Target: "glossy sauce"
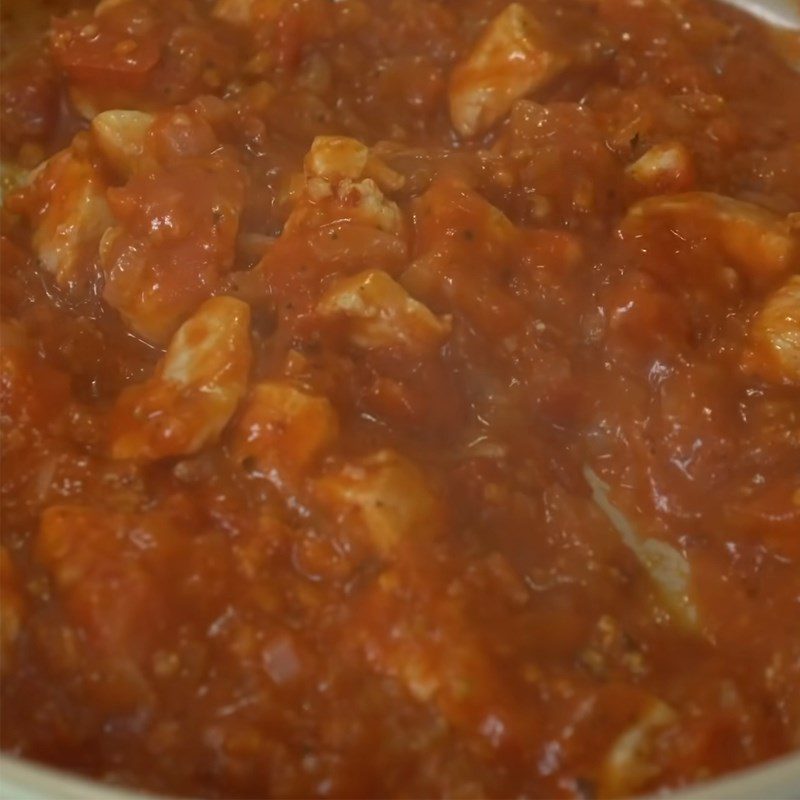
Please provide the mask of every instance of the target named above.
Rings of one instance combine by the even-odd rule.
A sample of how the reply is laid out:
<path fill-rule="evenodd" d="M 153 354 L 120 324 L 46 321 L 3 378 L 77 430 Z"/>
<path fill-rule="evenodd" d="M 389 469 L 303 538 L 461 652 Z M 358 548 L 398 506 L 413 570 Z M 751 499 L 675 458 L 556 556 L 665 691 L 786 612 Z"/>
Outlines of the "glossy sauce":
<path fill-rule="evenodd" d="M 767 32 L 742 15 L 700 0 L 527 0 L 523 4 L 489 0 L 236 0 L 160 2 L 104 0 L 96 9 L 76 2 L 4 9 L 2 314 L 2 745 L 5 750 L 105 780 L 158 792 L 210 797 L 307 796 L 611 797 L 680 786 L 800 749 L 800 82 Z"/>

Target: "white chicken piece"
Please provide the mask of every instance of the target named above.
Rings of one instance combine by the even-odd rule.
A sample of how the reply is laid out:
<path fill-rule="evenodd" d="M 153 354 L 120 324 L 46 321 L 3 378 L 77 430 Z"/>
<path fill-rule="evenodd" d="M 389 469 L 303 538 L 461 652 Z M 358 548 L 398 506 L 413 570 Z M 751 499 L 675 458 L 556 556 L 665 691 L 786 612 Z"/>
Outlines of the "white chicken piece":
<path fill-rule="evenodd" d="M 106 197 L 107 186 L 95 165 L 68 149 L 56 154 L 32 174 L 33 189 L 43 198 L 43 211 L 34 224 L 32 239 L 33 249 L 44 267 L 53 277 L 60 288 L 72 288 L 85 282 L 89 276 L 89 268 L 97 253 L 101 237 L 114 222 Z"/>
<path fill-rule="evenodd" d="M 314 140 L 309 151 L 304 160 L 304 173 L 307 181 L 321 179 L 331 183 L 344 179 L 358 180 L 364 178 L 372 179 L 383 191 L 396 191 L 404 186 L 405 178 L 372 153 L 367 146 L 354 138 L 341 136 L 318 136 Z"/>
<path fill-rule="evenodd" d="M 425 476 L 412 462 L 391 450 L 382 450 L 363 458 L 346 464 L 337 471 L 318 479 L 314 485 L 314 495 L 324 511 L 337 521 L 343 531 L 360 539 L 384 558 L 392 558 L 404 543 L 437 535 L 441 524 L 440 510 L 436 500 L 429 490 Z"/>
<path fill-rule="evenodd" d="M 253 21 L 253 7 L 256 0 L 218 0 L 214 4 L 211 13 L 212 17 L 229 23 L 238 26 L 245 26 L 249 24 Z"/>
<path fill-rule="evenodd" d="M 100 17 L 115 8 L 131 1 L 129 0 L 100 0 L 95 7 L 94 12 L 94 17 Z"/>
<path fill-rule="evenodd" d="M 436 180 L 416 201 L 418 239 L 425 249 L 450 250 L 464 247 L 470 252 L 480 252 L 480 260 L 494 261 L 496 257 L 505 258 L 509 248 L 518 238 L 519 231 L 507 216 L 478 192 L 460 180 L 444 177 Z M 460 240 L 452 235 L 452 230 L 469 230 L 470 235 Z"/>
<path fill-rule="evenodd" d="M 482 739 L 493 748 L 509 744 L 521 745 L 527 736 L 518 714 L 519 700 L 505 681 L 485 642 L 476 633 L 470 614 L 458 596 L 445 591 L 432 593 L 423 580 L 417 583 L 420 571 L 419 564 L 389 565 L 361 595 L 345 636 L 361 651 L 372 669 L 399 682 L 415 700 L 429 708 L 435 708 L 450 725 Z"/>
<path fill-rule="evenodd" d="M 600 797 L 617 797 L 633 795 L 646 786 L 649 781 L 658 776 L 660 769 L 655 739 L 660 733 L 677 720 L 677 714 L 671 707 L 654 697 L 644 707 L 636 720 L 617 737 L 604 761 L 600 781 Z"/>
<path fill-rule="evenodd" d="M 769 296 L 761 310 L 753 322 L 750 334 L 750 351 L 746 360 L 745 367 L 765 380 L 780 384 L 800 386 L 800 275 L 792 275 L 786 283 Z"/>
<path fill-rule="evenodd" d="M 416 300 L 384 271 L 370 270 L 339 280 L 324 294 L 316 310 L 323 318 L 338 318 L 346 320 L 349 339 L 357 346 L 368 349 L 399 347 L 411 353 L 422 354 L 434 351 L 449 337 L 452 327 L 451 317 L 447 316 L 438 317 L 423 304 Z"/>
<path fill-rule="evenodd" d="M 342 180 L 336 188 L 335 193 L 337 199 L 344 208 L 345 212 L 345 218 L 371 226 L 387 233 L 400 234 L 403 228 L 403 217 L 397 204 L 385 197 L 373 179 L 367 178 L 360 181 Z"/>
<path fill-rule="evenodd" d="M 339 136 L 318 136 L 314 140 L 304 160 L 304 173 L 307 181 L 321 180 L 331 183 L 347 178 L 357 180 L 364 176 L 369 156 L 369 148 L 355 138 Z"/>
<path fill-rule="evenodd" d="M 771 211 L 757 205 L 709 192 L 690 192 L 679 194 L 655 196 L 637 203 L 629 210 L 622 224 L 622 230 L 637 233 L 642 225 L 652 220 L 663 220 L 690 236 L 698 232 L 717 241 L 723 251 L 754 285 L 763 285 L 786 273 L 796 261 L 798 250 L 796 237 L 786 219 Z"/>
<path fill-rule="evenodd" d="M 276 19 L 287 0 L 216 0 L 210 14 L 215 18 L 235 26 L 242 27 L 248 26 L 262 20 L 267 21 Z"/>
<path fill-rule="evenodd" d="M 129 177 L 142 158 L 144 151 L 145 137 L 154 120 L 154 115 L 136 110 L 108 110 L 97 115 L 93 118 L 90 128 L 95 142 L 110 166 L 122 177 Z"/>
<path fill-rule="evenodd" d="M 6 194 L 27 183 L 30 179 L 30 174 L 28 170 L 12 162 L 0 160 L 0 203 L 2 203 Z"/>
<path fill-rule="evenodd" d="M 283 229 L 288 232 L 302 228 L 317 227 L 334 222 L 351 221 L 377 228 L 386 232 L 400 234 L 403 229 L 403 216 L 397 204 L 385 197 L 383 190 L 393 191 L 403 186 L 404 178 L 371 154 L 366 146 L 357 140 L 348 137 L 332 136 L 317 136 L 304 160 L 304 188 L 297 203 Z"/>
<path fill-rule="evenodd" d="M 111 454 L 118 459 L 156 460 L 163 457 L 190 454 L 215 441 L 233 414 L 245 393 L 251 358 L 251 348 L 249 328 L 250 310 L 248 304 L 231 297 L 221 296 L 207 300 L 176 332 L 153 375 L 143 383 L 125 389 L 118 398 L 111 417 Z"/>
<path fill-rule="evenodd" d="M 621 540 L 635 555 L 659 593 L 665 607 L 677 624 L 688 631 L 699 632 L 699 613 L 691 592 L 691 567 L 687 559 L 670 544 L 659 539 L 641 537 L 628 518 L 612 504 L 608 496 L 609 488 L 590 467 L 584 466 L 584 476 L 592 491 L 592 499 L 607 517 L 619 535 Z"/>
<path fill-rule="evenodd" d="M 336 412 L 327 398 L 306 393 L 285 382 L 263 382 L 252 388 L 234 432 L 232 450 L 234 459 L 241 463 L 251 459 L 261 471 L 284 478 L 295 476 L 317 458 L 337 438 L 339 427 Z"/>
<path fill-rule="evenodd" d="M 653 192 L 660 192 L 670 190 L 685 190 L 691 187 L 694 182 L 695 171 L 692 157 L 687 147 L 681 142 L 670 141 L 654 145 L 638 159 L 626 168 L 626 173 L 636 181 L 641 187 Z"/>
<path fill-rule="evenodd" d="M 73 653 L 78 658 L 83 652 L 95 668 L 110 660 L 137 672 L 150 641 L 165 611 L 157 580 L 142 558 L 143 549 L 133 541 L 150 541 L 150 548 L 160 547 L 172 534 L 172 521 L 165 515 L 150 513 L 125 514 L 87 505 L 62 504 L 46 507 L 41 514 L 38 532 L 33 541 L 33 557 L 49 576 L 51 591 L 58 597 L 68 623 L 80 632 L 81 647 Z"/>
<path fill-rule="evenodd" d="M 543 86 L 558 74 L 568 63 L 568 59 L 550 32 L 520 3 L 512 3 L 490 22 L 467 58 L 455 67 L 450 77 L 449 96 L 450 116 L 456 131 L 464 138 L 482 134 L 509 113 L 515 101 Z"/>

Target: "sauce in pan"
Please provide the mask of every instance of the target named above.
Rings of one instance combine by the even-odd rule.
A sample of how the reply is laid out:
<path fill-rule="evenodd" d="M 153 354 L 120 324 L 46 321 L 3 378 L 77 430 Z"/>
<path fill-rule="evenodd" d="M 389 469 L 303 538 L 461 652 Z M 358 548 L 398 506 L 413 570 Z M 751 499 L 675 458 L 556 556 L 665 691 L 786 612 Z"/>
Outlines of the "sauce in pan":
<path fill-rule="evenodd" d="M 109 781 L 159 792 L 212 797 L 611 797 L 677 787 L 800 748 L 800 82 L 766 31 L 740 13 L 699 0 L 104 0 L 97 5 L 5 3 L 2 94 L 3 218 L 2 261 L 2 745 L 5 750 Z"/>

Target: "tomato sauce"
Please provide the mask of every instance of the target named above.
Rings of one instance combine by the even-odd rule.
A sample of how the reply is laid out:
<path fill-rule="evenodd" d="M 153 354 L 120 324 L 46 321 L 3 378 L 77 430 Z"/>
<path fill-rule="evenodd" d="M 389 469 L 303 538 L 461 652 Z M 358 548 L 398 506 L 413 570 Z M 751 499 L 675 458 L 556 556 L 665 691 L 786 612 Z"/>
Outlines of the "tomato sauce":
<path fill-rule="evenodd" d="M 152 793 L 208 797 L 614 797 L 677 788 L 800 749 L 800 76 L 788 61 L 789 40 L 710 0 L 175 0 L 78 0 L 4 6 L 2 109 L 2 447 L 2 748 L 7 752 Z"/>

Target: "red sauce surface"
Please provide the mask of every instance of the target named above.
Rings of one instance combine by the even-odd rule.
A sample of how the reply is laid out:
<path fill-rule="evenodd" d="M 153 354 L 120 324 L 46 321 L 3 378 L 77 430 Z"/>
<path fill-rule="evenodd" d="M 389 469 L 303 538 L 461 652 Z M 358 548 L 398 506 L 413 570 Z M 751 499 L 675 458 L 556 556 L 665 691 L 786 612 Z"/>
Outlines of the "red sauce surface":
<path fill-rule="evenodd" d="M 743 16 L 702 0 L 290 0 L 105 0 L 96 8 L 78 3 L 5 4 L 2 95 L 3 217 L 2 262 L 2 749 L 108 781 L 164 793 L 218 797 L 611 797 L 685 785 L 800 748 L 800 83 L 769 33 Z"/>

